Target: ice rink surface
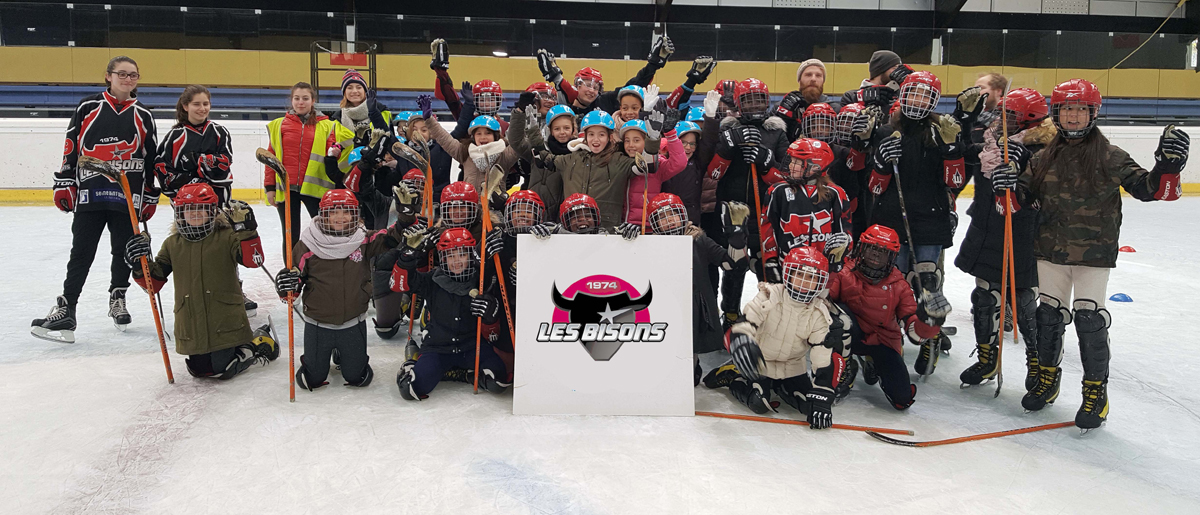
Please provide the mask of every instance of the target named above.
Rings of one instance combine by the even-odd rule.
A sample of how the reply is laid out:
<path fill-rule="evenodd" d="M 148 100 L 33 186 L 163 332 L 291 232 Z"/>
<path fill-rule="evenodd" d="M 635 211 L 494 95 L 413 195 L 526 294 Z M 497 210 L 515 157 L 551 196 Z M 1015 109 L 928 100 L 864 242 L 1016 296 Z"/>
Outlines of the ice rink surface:
<path fill-rule="evenodd" d="M 444 382 L 422 403 L 402 401 L 393 379 L 403 360 L 403 336 L 387 342 L 368 331 L 375 382 L 365 389 L 344 387 L 335 372 L 328 387 L 287 400 L 286 315 L 262 271 L 242 270 L 247 295 L 259 303 L 256 327 L 272 313 L 285 347 L 282 359 L 225 382 L 195 380 L 172 351 L 175 385 L 166 384 L 147 297 L 135 287 L 128 295 L 134 323 L 122 334 L 107 319 L 108 241 L 106 236 L 79 305 L 77 343 L 67 346 L 30 337 L 29 320 L 46 315 L 60 291 L 69 250 L 71 217 L 51 207 L 0 207 L 5 319 L 0 324 L 0 491 L 0 513 L 369 513 L 604 514 L 683 513 L 1200 513 L 1200 341 L 1194 323 L 1200 304 L 1200 197 L 1147 205 L 1126 197 L 1121 242 L 1138 250 L 1122 254 L 1109 282 L 1109 293 L 1127 293 L 1133 303 L 1107 303 L 1113 317 L 1110 419 L 1106 426 L 1083 437 L 1073 428 L 923 449 L 885 445 L 861 433 L 708 418 L 513 416 L 510 395 L 472 394 L 468 385 Z M 950 321 L 960 332 L 928 382 L 919 382 L 916 403 L 905 413 L 891 409 L 879 388 L 858 380 L 852 395 L 834 409 L 834 422 L 915 430 L 914 440 L 931 440 L 1072 420 L 1080 402 L 1081 369 L 1074 328 L 1067 328 L 1062 393 L 1055 405 L 1035 414 L 1022 413 L 1023 348 L 1010 342 L 1005 346 L 1005 389 L 995 400 L 992 385 L 962 390 L 956 377 L 973 361 L 969 298 L 974 280 L 950 265 L 958 247 L 947 250 L 946 292 L 955 308 Z M 281 269 L 279 220 L 268 207 L 257 209 L 271 273 Z M 696 388 L 696 409 L 750 414 L 726 392 Z M 164 205 L 150 224 L 156 250 L 166 233 L 171 211 Z M 785 404 L 776 417 L 803 418 Z M 910 368 L 918 347 L 905 345 Z M 722 361 L 719 356 L 705 356 L 706 369 Z M 960 241 L 968 225 L 965 214 L 957 236 Z M 171 304 L 171 282 L 162 295 Z"/>

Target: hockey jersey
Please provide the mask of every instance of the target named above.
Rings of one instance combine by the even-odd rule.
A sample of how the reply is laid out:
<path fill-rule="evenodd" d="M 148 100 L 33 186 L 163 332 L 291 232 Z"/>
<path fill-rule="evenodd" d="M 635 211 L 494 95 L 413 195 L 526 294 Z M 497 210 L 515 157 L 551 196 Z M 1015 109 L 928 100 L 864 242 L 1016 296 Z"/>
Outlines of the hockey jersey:
<path fill-rule="evenodd" d="M 841 232 L 850 234 L 851 228 L 849 201 L 845 192 L 838 185 L 830 184 L 827 197 L 823 202 L 819 197 L 816 185 L 793 186 L 785 182 L 771 185 L 760 230 L 767 236 L 764 249 L 764 257 L 781 259 L 794 247 L 812 246 L 823 253 L 826 240 L 831 234 Z"/>
<path fill-rule="evenodd" d="M 155 163 L 155 172 L 166 196 L 173 199 L 179 187 L 189 183 L 205 182 L 211 185 L 223 203 L 229 201 L 233 178 L 231 173 L 232 155 L 231 137 L 227 129 L 219 124 L 207 120 L 198 126 L 185 123 L 173 127 L 162 140 Z"/>
<path fill-rule="evenodd" d="M 91 156 L 110 163 L 126 175 L 134 198 L 134 204 L 140 211 L 144 206 L 158 203 L 158 192 L 151 174 L 146 181 L 145 169 L 153 167 L 157 152 L 155 123 L 150 111 L 135 98 L 120 102 L 106 90 L 82 100 L 72 116 L 66 135 L 62 167 L 55 175 L 55 189 L 78 187 L 78 201 L 75 207 L 76 211 L 110 210 L 127 211 L 126 200 L 119 183 L 103 175 L 78 169 L 77 162 L 80 155 Z"/>

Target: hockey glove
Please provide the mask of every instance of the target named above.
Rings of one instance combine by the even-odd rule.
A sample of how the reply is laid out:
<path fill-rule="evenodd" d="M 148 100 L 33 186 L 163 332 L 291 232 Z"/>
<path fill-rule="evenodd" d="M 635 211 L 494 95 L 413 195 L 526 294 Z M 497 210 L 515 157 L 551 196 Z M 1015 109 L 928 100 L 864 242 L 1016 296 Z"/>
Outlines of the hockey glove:
<path fill-rule="evenodd" d="M 125 261 L 130 268 L 140 270 L 140 259 L 144 257 L 149 258 L 151 254 L 151 241 L 149 235 L 145 233 L 140 233 L 131 237 L 128 241 L 125 247 Z"/>
<path fill-rule="evenodd" d="M 867 106 L 875 106 L 889 111 L 898 93 L 898 88 L 890 85 L 871 85 L 863 88 L 859 90 L 859 100 Z"/>
<path fill-rule="evenodd" d="M 628 222 L 625 222 L 615 227 L 615 231 L 624 239 L 628 241 L 632 241 L 638 237 L 641 233 L 641 225 Z"/>
<path fill-rule="evenodd" d="M 72 212 L 75 208 L 78 196 L 78 188 L 74 180 L 55 180 L 54 187 L 53 199 L 55 206 L 63 212 L 68 213 Z"/>
<path fill-rule="evenodd" d="M 276 290 L 278 295 L 281 299 L 285 299 L 289 294 L 298 295 L 301 290 L 301 277 L 300 272 L 297 268 L 293 267 L 294 268 L 281 270 L 276 276 Z"/>
<path fill-rule="evenodd" d="M 948 309 L 938 305 L 945 304 L 944 300 L 936 300 L 936 296 L 926 291 L 917 295 L 917 305 L 916 316 L 918 320 L 927 325 L 933 327 L 937 327 L 943 324 L 948 313 Z"/>
<path fill-rule="evenodd" d="M 760 379 L 759 368 L 759 363 L 763 361 L 762 351 L 752 337 L 743 333 L 735 332 L 730 335 L 729 349 L 736 367 L 745 379 L 755 381 Z"/>
<path fill-rule="evenodd" d="M 227 213 L 234 231 L 253 231 L 257 229 L 257 224 L 254 212 L 246 202 L 238 200 L 230 200 Z"/>
<path fill-rule="evenodd" d="M 717 63 L 712 56 L 699 56 L 694 60 L 690 70 L 686 74 L 687 78 L 685 82 L 685 87 L 692 91 L 696 86 L 705 82 Z"/>
<path fill-rule="evenodd" d="M 644 176 L 648 174 L 655 173 L 657 166 L 657 162 L 654 156 L 644 151 L 639 154 L 635 154 L 635 163 L 632 167 L 633 173 L 637 176 Z"/>
<path fill-rule="evenodd" d="M 413 215 L 417 213 L 418 206 L 420 201 L 420 196 L 416 193 L 411 191 L 406 184 L 400 183 L 393 187 L 393 194 L 396 200 L 396 206 L 399 213 L 406 215 Z"/>
<path fill-rule="evenodd" d="M 675 52 L 675 47 L 669 37 L 664 34 L 655 34 L 651 50 L 647 60 L 649 64 L 657 68 L 662 68 L 670 57 Z"/>
<path fill-rule="evenodd" d="M 563 78 L 561 69 L 557 66 L 555 58 L 550 52 L 544 49 L 538 49 L 536 55 L 540 72 L 545 80 L 557 87 Z"/>
<path fill-rule="evenodd" d="M 433 117 L 432 104 L 433 96 L 423 94 L 418 96 L 417 100 L 417 104 L 421 114 L 422 118 L 427 120 Z M 468 92 L 469 94 L 469 87 Z"/>
<path fill-rule="evenodd" d="M 931 128 L 935 141 L 938 145 L 943 161 L 943 179 L 946 186 L 952 189 L 961 189 L 965 184 L 966 176 L 961 137 L 961 126 L 949 116 L 938 116 Z"/>
<path fill-rule="evenodd" d="M 893 170 L 902 155 L 902 142 L 899 132 L 895 132 L 881 140 L 874 155 L 875 166 L 868 180 L 868 190 L 875 195 L 882 194 L 889 187 Z"/>
<path fill-rule="evenodd" d="M 496 228 L 488 233 L 485 242 L 485 248 L 486 256 L 489 258 L 498 254 L 503 251 L 504 245 L 503 229 Z"/>
<path fill-rule="evenodd" d="M 191 183 L 196 179 L 196 175 L 180 170 L 179 173 L 173 173 L 167 172 L 163 177 L 164 188 L 169 192 L 176 192 L 184 186 Z"/>
<path fill-rule="evenodd" d="M 856 116 L 852 124 L 851 130 L 853 137 L 852 142 L 852 146 L 859 150 L 864 150 L 870 142 L 874 134 L 875 127 L 877 122 L 881 117 L 880 109 L 876 107 L 868 107 Z"/>
<path fill-rule="evenodd" d="M 807 417 L 807 421 L 810 429 L 816 430 L 827 429 L 831 427 L 832 423 L 832 408 L 834 396 L 833 392 L 821 387 L 815 387 L 806 394 L 806 396 L 809 406 L 809 412 Z"/>
<path fill-rule="evenodd" d="M 472 315 L 481 319 L 486 324 L 491 324 L 496 322 L 498 314 L 499 304 L 493 296 L 486 294 L 481 294 L 474 297 L 470 303 L 470 311 Z"/>
<path fill-rule="evenodd" d="M 986 104 L 987 94 L 981 94 L 981 88 L 977 86 L 973 86 L 962 91 L 956 98 L 956 106 L 952 116 L 964 127 L 972 126 L 977 120 L 979 116 Z"/>
<path fill-rule="evenodd" d="M 775 284 L 780 284 L 783 282 L 779 262 L 776 258 L 767 258 L 764 263 L 763 276 L 763 280 L 768 283 Z"/>
<path fill-rule="evenodd" d="M 1014 165 L 1014 168 L 1019 171 L 1024 170 L 1031 159 L 1032 153 L 1022 144 L 1015 141 L 1009 138 L 1006 145 L 1008 152 L 1009 163 Z"/>
<path fill-rule="evenodd" d="M 759 146 L 747 147 L 743 148 L 743 159 L 746 163 L 753 164 L 764 170 L 772 164 L 773 160 L 773 152 L 771 149 Z"/>
<path fill-rule="evenodd" d="M 736 81 L 732 80 L 723 80 L 721 90 L 723 92 L 720 97 L 720 101 L 726 104 L 730 109 L 734 109 L 736 105 L 734 95 L 736 88 Z"/>
<path fill-rule="evenodd" d="M 156 193 L 152 195 L 142 194 L 142 205 L 138 216 L 139 222 L 147 222 L 154 216 L 159 200 L 159 195 Z"/>
<path fill-rule="evenodd" d="M 742 125 L 734 127 L 729 127 L 722 131 L 722 138 L 727 146 L 733 147 L 742 146 L 757 146 L 761 144 L 761 133 L 757 127 L 750 125 Z"/>
<path fill-rule="evenodd" d="M 1185 167 L 1190 146 L 1190 138 L 1187 133 L 1173 125 L 1168 125 L 1160 137 L 1158 146 L 1154 154 L 1159 169 L 1164 173 L 1179 173 Z"/>
<path fill-rule="evenodd" d="M 805 109 L 803 95 L 796 91 L 787 94 L 780 102 L 776 109 L 776 113 L 786 118 L 799 121 L 799 114 Z"/>
<path fill-rule="evenodd" d="M 657 140 L 661 139 L 661 135 L 664 131 L 666 113 L 664 110 L 656 109 L 649 112 L 646 117 L 647 137 L 651 140 Z M 665 103 L 661 103 L 665 109 Z"/>
<path fill-rule="evenodd" d="M 747 255 L 748 235 L 747 225 L 750 221 L 750 208 L 746 204 L 738 202 L 722 202 L 720 205 L 723 228 L 727 243 L 727 251 L 733 263 L 740 263 L 748 259 Z"/>
<path fill-rule="evenodd" d="M 552 235 L 558 232 L 559 226 L 557 223 L 549 222 L 538 224 L 530 227 L 530 233 L 536 238 L 542 240 L 548 239 Z"/>
<path fill-rule="evenodd" d="M 991 178 L 993 191 L 998 195 L 1002 197 L 1005 190 L 1014 190 L 1018 182 L 1018 172 L 1012 164 L 1001 164 L 994 169 L 991 173 Z"/>
<path fill-rule="evenodd" d="M 432 41 L 430 45 L 432 57 L 430 67 L 433 71 L 442 70 L 447 70 L 449 67 L 449 61 L 448 46 L 443 38 L 439 38 Z"/>
<path fill-rule="evenodd" d="M 831 273 L 835 273 L 840 270 L 844 260 L 845 255 L 850 245 L 852 240 L 849 234 L 842 232 L 830 234 L 825 243 L 824 252 L 828 260 Z"/>
<path fill-rule="evenodd" d="M 916 71 L 911 66 L 904 64 L 899 64 L 888 76 L 889 81 L 894 82 L 897 84 L 902 84 L 907 77 L 907 76 Z"/>

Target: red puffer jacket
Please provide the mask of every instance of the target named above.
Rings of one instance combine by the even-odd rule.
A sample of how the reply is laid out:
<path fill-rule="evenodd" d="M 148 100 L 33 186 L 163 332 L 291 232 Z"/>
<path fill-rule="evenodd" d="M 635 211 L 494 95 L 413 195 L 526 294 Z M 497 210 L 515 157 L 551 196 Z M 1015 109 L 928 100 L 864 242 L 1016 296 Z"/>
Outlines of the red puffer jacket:
<path fill-rule="evenodd" d="M 918 335 L 923 338 L 931 338 L 937 335 L 940 329 L 923 323 L 915 317 L 917 305 L 911 288 L 899 270 L 894 267 L 889 275 L 875 285 L 848 266 L 831 276 L 829 282 L 829 299 L 847 305 L 855 316 L 864 336 L 864 343 L 868 345 L 885 345 L 903 355 L 901 320 L 904 327 L 914 323 Z"/>

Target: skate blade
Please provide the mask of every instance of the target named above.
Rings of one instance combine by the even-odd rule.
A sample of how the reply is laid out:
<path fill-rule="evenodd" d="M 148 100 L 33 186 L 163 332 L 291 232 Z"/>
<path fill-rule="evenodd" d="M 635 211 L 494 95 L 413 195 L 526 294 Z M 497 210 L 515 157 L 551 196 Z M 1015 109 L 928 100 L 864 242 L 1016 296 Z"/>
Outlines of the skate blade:
<path fill-rule="evenodd" d="M 258 310 L 254 309 L 248 309 L 245 311 L 248 318 L 252 318 L 256 316 Z"/>
<path fill-rule="evenodd" d="M 119 330 L 121 332 L 126 332 L 128 324 L 121 324 L 114 322 L 114 324 L 115 328 Z"/>
<path fill-rule="evenodd" d="M 49 341 L 71 344 L 75 343 L 75 340 L 73 330 L 52 331 L 39 327 L 35 327 L 31 329 L 31 334 L 35 337 Z"/>

